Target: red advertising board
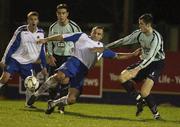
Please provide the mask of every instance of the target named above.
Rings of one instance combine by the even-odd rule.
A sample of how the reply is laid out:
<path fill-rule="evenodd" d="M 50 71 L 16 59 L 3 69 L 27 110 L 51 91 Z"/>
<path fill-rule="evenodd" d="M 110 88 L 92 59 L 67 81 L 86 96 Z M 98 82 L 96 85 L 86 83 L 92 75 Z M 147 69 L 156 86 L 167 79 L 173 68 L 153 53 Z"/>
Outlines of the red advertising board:
<path fill-rule="evenodd" d="M 152 92 L 157 93 L 164 94 L 162 93 L 169 94 L 180 94 L 180 64 L 179 66 L 180 60 L 177 58 L 180 58 L 180 53 L 174 53 L 170 52 L 172 53 L 166 53 L 165 66 L 165 67 L 158 80 L 155 84 L 152 90 Z M 103 91 L 112 91 L 110 92 L 117 91 L 122 91 L 124 90 L 119 83 L 114 81 L 117 77 L 127 66 L 132 64 L 139 60 L 135 59 L 127 60 L 120 61 L 116 60 L 110 60 L 106 59 L 104 60 L 103 77 Z M 140 84 L 139 84 L 135 87 L 139 88 L 140 86 Z"/>
<path fill-rule="evenodd" d="M 100 62 L 93 68 L 90 70 L 86 78 L 85 78 L 83 91 L 82 96 L 85 97 L 102 97 L 102 91 L 107 91 L 111 92 L 116 91 L 124 91 L 124 90 L 119 83 L 114 81 L 121 72 L 128 66 L 138 61 L 138 58 L 132 58 L 134 59 L 124 60 L 115 60 L 105 59 L 103 60 L 103 64 Z M 166 55 L 165 63 L 165 67 L 157 82 L 155 84 L 152 90 L 152 92 L 157 93 L 164 94 L 180 94 L 180 67 L 179 62 L 180 64 L 180 53 L 167 52 Z M 11 86 L 19 87 L 20 82 L 19 81 L 19 77 L 17 74 L 12 76 L 12 79 L 7 83 Z M 139 84 L 135 87 L 139 88 L 141 85 Z"/>
<path fill-rule="evenodd" d="M 96 65 L 96 66 L 91 69 L 88 74 L 84 81 L 83 91 L 81 96 L 84 97 L 90 97 L 101 98 L 102 96 L 102 64 L 101 62 L 97 64 Z"/>

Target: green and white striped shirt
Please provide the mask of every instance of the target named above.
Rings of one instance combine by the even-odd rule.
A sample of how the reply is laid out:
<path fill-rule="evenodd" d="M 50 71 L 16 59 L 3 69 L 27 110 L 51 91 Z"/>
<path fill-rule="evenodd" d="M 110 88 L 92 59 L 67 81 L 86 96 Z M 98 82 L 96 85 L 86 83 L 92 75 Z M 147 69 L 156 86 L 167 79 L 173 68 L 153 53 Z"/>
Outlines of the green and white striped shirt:
<path fill-rule="evenodd" d="M 57 41 L 52 41 L 47 44 L 47 48 L 49 55 L 53 55 L 53 54 L 61 56 L 70 56 L 74 47 L 74 43 L 70 42 L 64 42 L 66 41 L 61 42 Z M 74 22 L 70 20 L 69 19 L 69 23 L 64 26 L 62 26 L 57 22 L 59 21 L 57 21 L 50 26 L 49 29 L 49 33 L 48 37 L 49 36 L 57 34 L 64 34 L 77 32 L 81 32 L 81 30 L 79 26 Z"/>
<path fill-rule="evenodd" d="M 106 45 L 105 47 L 109 48 L 116 47 L 120 45 L 127 45 L 137 43 L 139 43 L 142 48 L 142 61 L 140 65 L 138 65 L 142 68 L 144 68 L 148 66 L 151 62 L 156 61 L 162 60 L 165 59 L 165 55 L 163 47 L 163 41 L 162 37 L 159 32 L 158 32 L 155 30 L 153 30 L 152 34 L 148 35 L 146 35 L 142 32 L 139 30 L 137 30 L 135 31 L 129 35 L 123 38 L 119 39 L 118 40 Z"/>

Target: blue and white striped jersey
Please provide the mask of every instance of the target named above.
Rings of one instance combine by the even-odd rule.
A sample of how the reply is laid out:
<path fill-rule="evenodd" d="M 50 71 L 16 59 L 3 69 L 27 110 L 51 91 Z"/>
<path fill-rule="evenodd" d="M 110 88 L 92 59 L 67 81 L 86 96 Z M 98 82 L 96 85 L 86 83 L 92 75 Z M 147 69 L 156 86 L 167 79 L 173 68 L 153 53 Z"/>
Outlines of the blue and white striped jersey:
<path fill-rule="evenodd" d="M 24 26 L 20 26 L 15 32 L 7 47 L 3 57 L 2 60 L 3 63 L 7 64 L 9 59 L 12 58 L 13 58 L 19 62 L 21 64 L 27 64 L 36 62 L 39 57 L 44 68 L 46 66 L 45 51 L 45 46 L 41 44 L 37 44 L 36 41 L 41 38 L 41 39 L 44 38 L 44 31 L 41 29 L 37 28 L 36 32 L 33 33 L 28 30 L 28 26 L 26 25 L 22 25 Z"/>
<path fill-rule="evenodd" d="M 90 51 L 91 48 L 98 47 L 103 47 L 103 43 L 101 42 L 92 40 L 88 35 L 84 33 L 78 32 L 79 33 L 64 34 L 62 35 L 64 39 L 64 41 L 70 41 L 74 42 L 75 45 L 74 48 L 72 55 L 73 56 L 80 60 L 85 66 L 89 69 L 95 64 L 98 58 L 98 53 L 97 53 Z M 109 50 L 105 50 L 107 51 L 101 56 L 104 57 L 111 58 L 115 57 L 116 54 L 113 52 Z"/>

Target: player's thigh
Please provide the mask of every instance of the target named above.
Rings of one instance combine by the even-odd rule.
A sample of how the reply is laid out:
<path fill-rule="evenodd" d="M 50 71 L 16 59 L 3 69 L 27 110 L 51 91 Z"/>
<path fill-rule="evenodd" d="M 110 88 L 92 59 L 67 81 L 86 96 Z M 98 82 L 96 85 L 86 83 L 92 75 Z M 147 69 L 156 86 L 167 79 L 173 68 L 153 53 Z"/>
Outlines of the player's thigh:
<path fill-rule="evenodd" d="M 68 90 L 68 96 L 72 96 L 77 97 L 79 94 L 79 90 L 77 88 L 73 88 L 71 86 Z"/>
<path fill-rule="evenodd" d="M 9 72 L 3 72 L 0 78 L 0 82 L 4 84 L 5 82 L 6 84 L 9 79 L 11 75 Z"/>
<path fill-rule="evenodd" d="M 143 97 L 145 97 L 149 95 L 154 84 L 154 81 L 152 79 L 148 78 L 146 78 L 143 83 L 141 89 L 141 93 Z"/>

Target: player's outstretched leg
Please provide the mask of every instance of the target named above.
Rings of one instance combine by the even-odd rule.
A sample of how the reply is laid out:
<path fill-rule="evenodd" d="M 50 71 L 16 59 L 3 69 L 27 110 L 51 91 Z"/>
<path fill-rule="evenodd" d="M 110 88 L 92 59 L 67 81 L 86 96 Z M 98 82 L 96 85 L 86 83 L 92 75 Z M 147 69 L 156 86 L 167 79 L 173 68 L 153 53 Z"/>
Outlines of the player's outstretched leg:
<path fill-rule="evenodd" d="M 47 114 L 51 114 L 54 110 L 54 109 L 56 106 L 63 107 L 68 104 L 68 98 L 69 97 L 65 96 L 61 98 L 53 101 L 51 100 L 48 101 L 48 107 L 46 111 L 44 112 Z"/>

